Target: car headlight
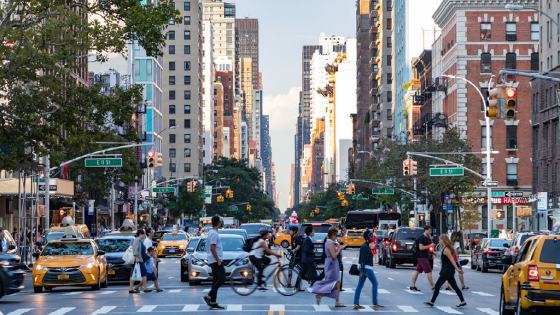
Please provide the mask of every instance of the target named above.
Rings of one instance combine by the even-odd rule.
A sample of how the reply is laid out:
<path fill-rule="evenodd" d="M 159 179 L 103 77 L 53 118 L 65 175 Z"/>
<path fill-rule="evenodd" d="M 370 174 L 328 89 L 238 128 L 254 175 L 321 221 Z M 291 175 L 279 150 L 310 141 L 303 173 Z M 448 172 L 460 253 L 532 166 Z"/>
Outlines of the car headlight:
<path fill-rule="evenodd" d="M 249 263 L 249 260 L 246 256 L 245 258 L 239 259 L 235 264 L 235 266 L 240 266 L 245 265 Z"/>
<path fill-rule="evenodd" d="M 89 264 L 82 265 L 78 267 L 78 269 L 91 268 L 95 267 L 94 266 L 94 264 L 92 263 L 87 263 Z"/>
<path fill-rule="evenodd" d="M 161 244 L 158 244 L 158 248 L 163 249 L 165 248 L 165 246 Z"/>
<path fill-rule="evenodd" d="M 185 249 L 186 247 L 186 245 L 180 245 L 179 248 L 181 249 Z"/>
<path fill-rule="evenodd" d="M 49 270 L 49 268 L 45 266 L 39 264 L 35 264 L 35 270 Z"/>
<path fill-rule="evenodd" d="M 203 266 L 207 265 L 207 261 L 205 260 L 204 260 L 194 257 L 193 256 L 191 261 L 193 265 L 199 266 Z"/>

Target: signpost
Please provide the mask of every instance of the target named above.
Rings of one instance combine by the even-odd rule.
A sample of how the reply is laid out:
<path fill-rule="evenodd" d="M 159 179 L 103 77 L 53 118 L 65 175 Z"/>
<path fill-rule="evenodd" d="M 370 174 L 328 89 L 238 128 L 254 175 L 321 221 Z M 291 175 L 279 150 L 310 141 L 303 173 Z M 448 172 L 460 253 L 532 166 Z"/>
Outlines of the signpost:
<path fill-rule="evenodd" d="M 175 187 L 155 187 L 151 190 L 153 190 L 153 193 L 174 193 L 175 191 Z"/>
<path fill-rule="evenodd" d="M 483 181 L 482 183 L 481 181 L 481 186 L 489 188 L 487 187 L 496 187 L 498 186 L 498 182 L 496 181 Z"/>
<path fill-rule="evenodd" d="M 464 169 L 462 168 L 430 168 L 430 176 L 464 176 Z"/>
<path fill-rule="evenodd" d="M 394 189 L 386 189 L 382 190 L 376 189 L 372 189 L 372 194 L 394 194 Z"/>
<path fill-rule="evenodd" d="M 366 200 L 370 199 L 368 197 L 364 197 L 360 195 L 353 195 L 352 198 L 354 200 Z"/>
<path fill-rule="evenodd" d="M 512 197 L 510 198 L 517 197 L 523 197 L 523 192 L 517 191 L 513 192 L 505 192 L 505 197 Z"/>
<path fill-rule="evenodd" d="M 123 163 L 122 162 L 122 158 L 91 158 L 89 159 L 85 159 L 85 167 L 122 167 Z"/>

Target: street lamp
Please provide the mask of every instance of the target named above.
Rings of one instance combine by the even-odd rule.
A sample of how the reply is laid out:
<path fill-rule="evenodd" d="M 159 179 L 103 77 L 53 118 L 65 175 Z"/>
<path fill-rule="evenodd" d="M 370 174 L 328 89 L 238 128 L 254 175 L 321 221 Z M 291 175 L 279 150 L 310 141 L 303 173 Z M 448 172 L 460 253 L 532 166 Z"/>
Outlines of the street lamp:
<path fill-rule="evenodd" d="M 547 17 L 555 24 L 559 31 L 560 31 L 560 27 L 556 20 L 551 17 L 547 14 L 541 10 L 533 7 L 526 7 L 522 5 L 506 4 L 505 7 L 506 10 L 516 11 L 527 10 L 533 10 L 538 12 L 546 16 Z"/>

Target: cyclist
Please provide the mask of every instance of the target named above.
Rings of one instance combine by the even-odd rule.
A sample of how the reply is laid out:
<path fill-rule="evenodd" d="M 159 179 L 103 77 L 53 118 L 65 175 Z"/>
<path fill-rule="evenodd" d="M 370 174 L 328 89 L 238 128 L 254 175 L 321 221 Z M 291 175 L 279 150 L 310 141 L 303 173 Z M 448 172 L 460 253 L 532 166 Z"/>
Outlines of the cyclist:
<path fill-rule="evenodd" d="M 271 260 L 263 254 L 266 253 L 277 257 L 281 257 L 281 255 L 274 252 L 268 248 L 266 240 L 269 238 L 269 232 L 265 227 L 259 230 L 260 237 L 255 240 L 252 245 L 251 250 L 249 253 L 249 259 L 257 269 L 259 271 L 257 277 L 257 285 L 259 286 L 259 290 L 267 290 L 265 285 L 262 280 L 264 270 L 266 266 L 270 264 Z"/>

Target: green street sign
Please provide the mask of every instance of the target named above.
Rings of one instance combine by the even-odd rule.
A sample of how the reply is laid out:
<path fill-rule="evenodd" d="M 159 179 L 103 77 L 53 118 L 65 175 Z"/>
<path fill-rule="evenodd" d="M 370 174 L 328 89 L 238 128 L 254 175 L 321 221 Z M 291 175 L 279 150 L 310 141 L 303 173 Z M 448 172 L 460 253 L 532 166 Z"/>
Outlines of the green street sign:
<path fill-rule="evenodd" d="M 211 194 L 203 194 L 202 197 L 205 198 L 211 198 Z"/>
<path fill-rule="evenodd" d="M 355 195 L 353 195 L 352 198 L 354 200 L 367 200 L 370 198 L 361 196 Z"/>
<path fill-rule="evenodd" d="M 148 207 L 149 205 L 149 203 L 142 203 L 141 206 L 144 207 Z"/>
<path fill-rule="evenodd" d="M 39 182 L 42 183 L 46 182 L 45 181 L 45 178 L 39 178 Z M 33 178 L 33 182 L 37 182 L 37 178 Z"/>
<path fill-rule="evenodd" d="M 430 168 L 430 176 L 464 176 L 464 169 L 462 168 Z"/>
<path fill-rule="evenodd" d="M 156 193 L 171 193 L 175 192 L 175 187 L 155 187 L 157 188 L 153 188 L 153 192 Z"/>
<path fill-rule="evenodd" d="M 382 190 L 376 189 L 372 189 L 372 194 L 394 194 L 394 189 L 386 189 Z"/>
<path fill-rule="evenodd" d="M 122 167 L 122 158 L 93 158 L 91 159 L 85 159 L 85 167 Z"/>
<path fill-rule="evenodd" d="M 492 197 L 504 197 L 504 192 L 492 192 Z"/>
<path fill-rule="evenodd" d="M 228 207 L 227 210 L 230 211 L 238 211 L 238 207 L 234 206 L 230 206 L 232 207 Z"/>

